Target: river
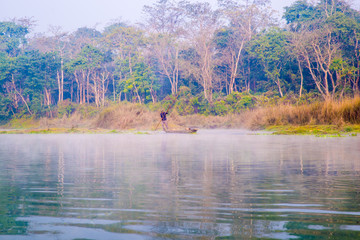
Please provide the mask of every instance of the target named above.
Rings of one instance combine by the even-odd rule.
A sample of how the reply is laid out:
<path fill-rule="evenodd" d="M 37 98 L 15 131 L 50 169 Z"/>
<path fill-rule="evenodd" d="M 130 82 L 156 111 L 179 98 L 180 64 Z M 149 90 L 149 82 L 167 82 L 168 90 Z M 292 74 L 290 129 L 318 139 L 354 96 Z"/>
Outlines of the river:
<path fill-rule="evenodd" d="M 53 134 L 45 135 L 7 134 L 0 135 L 0 239 L 16 239 L 23 240 L 36 239 L 190 239 L 360 239 L 360 137 L 322 138 L 311 136 L 278 136 L 254 133 L 241 130 L 201 130 L 196 134 L 136 133 L 114 134 Z"/>

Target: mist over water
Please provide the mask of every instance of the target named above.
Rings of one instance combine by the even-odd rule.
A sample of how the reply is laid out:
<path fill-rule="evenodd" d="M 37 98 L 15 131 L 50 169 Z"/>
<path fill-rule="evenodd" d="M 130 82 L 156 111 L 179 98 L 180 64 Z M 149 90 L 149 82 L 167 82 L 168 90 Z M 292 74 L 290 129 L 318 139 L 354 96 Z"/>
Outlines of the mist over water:
<path fill-rule="evenodd" d="M 251 238 L 292 239 L 312 238 L 317 239 L 360 239 L 360 137 L 332 138 L 319 138 L 312 136 L 287 136 L 255 135 L 250 132 L 238 130 L 204 130 L 194 134 L 166 134 L 162 133 L 86 135 L 77 134 L 39 135 L 0 135 L 0 239 L 247 239 Z"/>

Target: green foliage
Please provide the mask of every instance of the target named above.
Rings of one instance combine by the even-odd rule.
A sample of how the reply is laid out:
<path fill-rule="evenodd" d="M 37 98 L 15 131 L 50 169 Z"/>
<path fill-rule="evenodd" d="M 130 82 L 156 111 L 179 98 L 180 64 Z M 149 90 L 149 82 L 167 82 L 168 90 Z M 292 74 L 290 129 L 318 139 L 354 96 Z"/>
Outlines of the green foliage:
<path fill-rule="evenodd" d="M 147 103 L 152 101 L 152 97 L 151 94 L 159 89 L 159 86 L 156 78 L 150 67 L 144 61 L 140 61 L 136 62 L 134 66 L 131 66 L 131 71 L 129 67 L 128 69 L 127 76 L 125 80 L 120 82 L 119 86 L 121 90 L 125 93 L 129 93 L 130 92 L 134 94 L 134 96 L 139 98 L 142 100 L 136 99 L 141 102 Z"/>
<path fill-rule="evenodd" d="M 28 32 L 29 32 L 27 27 L 21 26 L 13 22 L 0 22 L 0 51 L 5 51 L 9 56 L 13 56 L 13 57 L 18 55 L 20 51 L 19 46 L 26 43 L 26 39 L 25 37 Z"/>
<path fill-rule="evenodd" d="M 308 1 L 302 0 L 298 0 L 290 6 L 284 8 L 285 10 L 283 18 L 284 18 L 291 27 L 293 31 L 301 30 L 300 29 L 304 23 L 310 22 L 317 18 L 319 18 L 319 13 L 314 6 L 311 5 L 306 2 Z"/>
<path fill-rule="evenodd" d="M 278 28 L 272 28 L 264 34 L 260 35 L 257 39 L 252 42 L 251 48 L 253 57 L 259 59 L 259 62 L 263 65 L 266 76 L 269 80 L 271 80 L 278 85 L 281 85 L 280 76 L 281 78 L 281 72 L 286 63 L 286 61 L 289 57 L 289 53 L 287 49 L 289 42 L 288 37 L 286 32 Z"/>
<path fill-rule="evenodd" d="M 84 105 L 80 105 L 81 104 L 77 105 L 73 105 L 73 107 L 72 108 L 68 107 L 68 113 L 70 113 L 74 112 L 74 110 L 81 115 L 82 118 L 86 119 L 95 117 L 99 113 L 100 109 L 93 105 L 87 105 L 89 104 Z"/>
<path fill-rule="evenodd" d="M 230 39 L 231 34 L 234 34 L 228 29 L 223 28 L 219 30 L 218 30 L 215 35 L 215 41 L 214 39 L 216 46 L 220 49 L 226 49 L 224 48 L 228 47 L 229 41 L 229 37 Z"/>
<path fill-rule="evenodd" d="M 224 100 L 218 100 L 214 102 L 210 105 L 210 111 L 212 114 L 213 115 L 217 115 L 221 116 L 226 115 L 229 111 L 229 107 Z"/>
<path fill-rule="evenodd" d="M 57 109 L 57 116 L 61 118 L 65 116 L 65 117 L 69 117 L 75 110 L 76 109 L 74 104 L 69 101 L 63 101 L 62 103 L 58 104 Z"/>
<path fill-rule="evenodd" d="M 25 109 L 27 111 L 32 114 L 35 114 L 40 117 L 48 111 L 48 106 L 44 106 L 44 92 L 46 91 L 51 95 L 56 83 L 56 70 L 59 66 L 59 61 L 54 53 L 46 53 L 44 54 L 37 51 L 29 51 L 15 58 L 5 57 L 1 57 L 0 64 L 1 71 L 0 80 L 2 87 L 1 91 L 3 95 L 2 108 L 15 113 L 15 112 L 19 113 Z"/>
<path fill-rule="evenodd" d="M 229 113 L 239 113 L 242 111 L 255 107 L 256 101 L 256 97 L 248 93 L 233 92 L 233 93 L 228 95 L 224 97 L 219 97 L 214 101 L 210 103 L 200 94 L 193 96 L 189 93 L 184 95 L 179 98 L 175 105 L 177 112 L 181 115 L 195 114 L 199 114 L 221 116 L 225 115 Z M 171 104 L 172 98 L 165 98 L 162 103 L 165 109 Z"/>
<path fill-rule="evenodd" d="M 11 103 L 11 99 L 3 95 L 0 95 L 0 124 L 2 124 L 6 122 L 8 120 L 14 115 L 12 114 L 14 111 L 13 107 Z"/>
<path fill-rule="evenodd" d="M 5 53 L 1 52 L 0 53 L 0 92 L 4 92 L 4 84 L 8 79 L 9 81 L 9 70 L 11 62 L 11 60 Z"/>
<path fill-rule="evenodd" d="M 197 30 L 209 33 L 205 42 L 212 45 L 206 49 L 199 45 L 199 39 L 191 35 L 182 35 L 183 31 L 179 26 L 200 23 L 202 16 L 212 17 L 203 22 L 210 23 L 217 18 L 220 11 L 211 11 L 206 4 L 193 4 L 162 2 L 146 8 L 150 23 L 144 28 L 119 22 L 107 27 L 102 33 L 93 28 L 80 28 L 72 34 L 39 38 L 33 37 L 28 41 L 27 36 L 29 29 L 14 22 L 0 22 L 0 121 L 27 115 L 38 117 L 52 115 L 54 110 L 58 111 L 58 116 L 67 116 L 76 110 L 84 117 L 93 117 L 98 110 L 92 105 L 94 101 L 99 108 L 112 101 L 130 101 L 148 104 L 150 109 L 168 108 L 175 98 L 170 94 L 178 87 L 180 93 L 174 107 L 179 114 L 225 115 L 231 113 L 237 113 L 260 106 L 274 106 L 278 104 L 308 104 L 320 100 L 322 89 L 316 85 L 326 86 L 334 84 L 327 89 L 333 98 L 354 97 L 360 93 L 360 13 L 341 0 L 328 1 L 324 0 L 312 3 L 302 0 L 297 1 L 285 8 L 284 18 L 288 25 L 283 27 L 272 22 L 269 15 L 266 22 L 262 17 L 269 12 L 256 4 L 251 9 L 232 1 L 222 1 L 221 9 L 225 20 L 216 30 L 213 24 L 203 25 Z M 318 46 L 325 59 L 327 53 L 332 53 L 328 73 L 324 73 L 313 48 Z M 208 94 L 206 101 L 202 92 L 205 86 L 202 78 L 207 80 Z M 347 110 L 342 113 L 352 119 L 356 111 Z M 329 39 L 332 47 L 325 51 Z M 328 82 L 320 81 L 324 76 L 328 77 Z M 254 29 L 244 27 L 249 22 Z M 89 104 L 82 106 L 77 104 L 85 102 Z M 58 103 L 64 99 L 67 104 Z M 206 68 L 209 76 L 204 75 Z"/>
<path fill-rule="evenodd" d="M 233 93 L 228 95 L 226 98 L 227 103 L 231 106 L 232 112 L 241 112 L 241 111 L 246 109 L 250 109 L 254 107 L 256 102 L 256 97 L 246 92 L 241 93 L 239 92 L 233 92 Z"/>
<path fill-rule="evenodd" d="M 98 49 L 91 45 L 85 45 L 81 50 L 77 57 L 70 62 L 69 61 L 68 67 L 70 71 L 81 70 L 94 70 L 100 68 L 105 59 L 105 54 Z"/>
<path fill-rule="evenodd" d="M 243 96 L 238 102 L 234 107 L 233 105 L 234 110 L 237 111 L 243 110 L 245 109 L 249 109 L 253 107 L 254 107 L 255 103 L 255 98 L 251 96 L 247 95 L 249 96 Z"/>

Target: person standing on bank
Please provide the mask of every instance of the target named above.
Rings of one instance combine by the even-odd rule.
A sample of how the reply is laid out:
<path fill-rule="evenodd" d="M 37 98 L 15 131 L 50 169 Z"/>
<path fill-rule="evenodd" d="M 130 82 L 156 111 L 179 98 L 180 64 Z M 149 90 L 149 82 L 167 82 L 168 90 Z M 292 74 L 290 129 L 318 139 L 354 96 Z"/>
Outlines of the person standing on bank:
<path fill-rule="evenodd" d="M 169 113 L 167 112 L 163 111 L 160 113 L 161 121 L 163 129 L 165 132 L 168 131 L 168 125 L 166 115 Z"/>

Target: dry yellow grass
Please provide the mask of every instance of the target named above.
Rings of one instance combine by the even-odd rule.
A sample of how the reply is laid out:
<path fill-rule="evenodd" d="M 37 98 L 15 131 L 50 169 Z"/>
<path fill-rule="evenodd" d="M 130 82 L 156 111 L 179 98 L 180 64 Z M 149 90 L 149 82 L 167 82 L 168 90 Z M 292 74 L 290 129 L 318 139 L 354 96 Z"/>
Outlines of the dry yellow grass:
<path fill-rule="evenodd" d="M 348 99 L 341 101 L 330 101 L 299 106 L 289 105 L 281 105 L 273 107 L 263 108 L 258 109 L 244 113 L 247 116 L 242 116 L 244 126 L 245 126 L 251 129 L 259 129 L 274 125 L 315 125 L 313 124 L 326 125 L 330 124 L 337 125 L 342 125 L 346 123 L 355 124 L 360 124 L 360 97 L 352 99 Z"/>
<path fill-rule="evenodd" d="M 103 110 L 96 119 L 94 123 L 96 127 L 102 128 L 119 129 L 151 129 L 152 127 L 157 121 L 159 119 L 158 114 L 149 110 L 144 106 L 132 104 L 124 103 L 126 104 L 120 104 L 109 107 Z"/>
<path fill-rule="evenodd" d="M 246 128 L 254 130 L 263 129 L 270 126 L 283 125 L 333 125 L 342 126 L 345 124 L 360 124 L 360 97 L 355 98 L 338 101 L 322 102 L 313 104 L 296 106 L 292 105 L 281 105 L 270 107 L 264 107 L 246 111 L 240 114 L 229 114 L 225 116 L 206 116 L 197 114 L 193 115 L 181 116 L 174 110 L 169 113 L 169 127 L 172 129 L 180 129 L 186 127 L 211 128 Z M 8 124 L 5 128 L 41 128 L 45 129 L 52 128 L 76 128 L 126 130 L 134 129 L 139 130 L 154 130 L 158 126 L 157 130 L 161 130 L 160 117 L 158 111 L 150 111 L 147 106 L 129 103 L 122 103 L 107 107 L 90 118 L 85 115 L 75 111 L 71 116 L 58 119 L 51 119 L 43 118 L 38 121 L 32 120 L 14 120 Z"/>
<path fill-rule="evenodd" d="M 39 127 L 42 128 L 79 128 L 77 127 L 86 128 L 92 128 L 94 124 L 94 120 L 93 119 L 89 119 L 82 117 L 80 113 L 76 112 L 74 113 L 68 117 L 65 116 L 65 115 L 61 118 L 50 119 L 48 118 L 41 118 L 39 122 Z"/>

